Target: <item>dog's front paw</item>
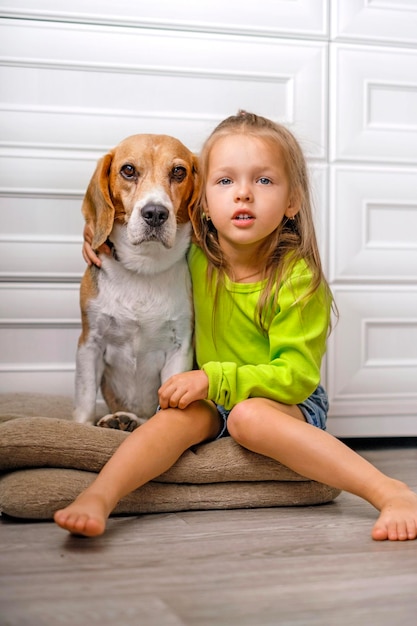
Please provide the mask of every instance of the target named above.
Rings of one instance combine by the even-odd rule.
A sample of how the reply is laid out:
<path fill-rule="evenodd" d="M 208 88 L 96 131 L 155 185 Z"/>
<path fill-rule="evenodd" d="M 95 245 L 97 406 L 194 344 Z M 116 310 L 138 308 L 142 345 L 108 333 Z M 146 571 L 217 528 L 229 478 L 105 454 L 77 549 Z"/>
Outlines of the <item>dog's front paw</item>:
<path fill-rule="evenodd" d="M 139 426 L 144 423 L 145 420 L 138 418 L 135 414 L 122 411 L 120 411 L 113 414 L 106 415 L 99 420 L 96 425 L 100 427 L 106 428 L 110 428 L 125 431 L 131 432 Z"/>

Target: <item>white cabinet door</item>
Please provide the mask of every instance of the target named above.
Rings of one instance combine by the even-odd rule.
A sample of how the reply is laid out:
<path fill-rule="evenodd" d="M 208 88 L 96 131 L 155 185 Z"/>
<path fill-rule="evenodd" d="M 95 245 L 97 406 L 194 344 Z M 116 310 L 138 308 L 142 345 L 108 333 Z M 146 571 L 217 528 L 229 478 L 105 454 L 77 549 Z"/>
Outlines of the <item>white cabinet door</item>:
<path fill-rule="evenodd" d="M 24 17 L 35 19 L 116 25 L 122 25 L 132 27 L 147 27 L 186 30 L 197 32 L 228 32 L 263 35 L 277 35 L 315 37 L 328 35 L 328 0 L 264 0 L 260 3 L 238 0 L 214 0 L 199 2 L 190 2 L 190 0 L 158 0 L 134 2 L 130 1 L 100 0 L 73 0 L 69 3 L 52 0 L 1 0 L 0 13 L 9 17 Z"/>
<path fill-rule="evenodd" d="M 415 0 L 331 0 L 331 28 L 332 38 L 355 41 L 362 40 L 371 40 L 375 42 L 392 42 L 417 44 L 417 6 Z"/>
<path fill-rule="evenodd" d="M 9 393 L 27 391 L 72 395 L 74 383 L 75 359 L 76 348 L 81 328 L 80 321 L 78 284 L 65 285 L 45 283 L 5 283 L 0 286 L 0 391 Z"/>
<path fill-rule="evenodd" d="M 332 167 L 332 189 L 329 234 L 330 260 L 329 277 L 332 282 L 373 283 L 402 283 L 417 280 L 417 168 L 381 168 L 353 165 Z"/>
<path fill-rule="evenodd" d="M 331 110 L 331 159 L 336 160 L 359 160 L 371 162 L 417 163 L 417 49 L 384 48 L 331 44 L 331 68 L 330 79 L 332 87 L 330 94 Z"/>
<path fill-rule="evenodd" d="M 387 287 L 340 287 L 333 287 L 340 314 L 340 321 L 334 328 L 327 355 L 327 384 L 331 406 L 331 416 L 329 420 L 329 431 L 339 436 L 416 435 L 417 393 L 417 287 Z"/>

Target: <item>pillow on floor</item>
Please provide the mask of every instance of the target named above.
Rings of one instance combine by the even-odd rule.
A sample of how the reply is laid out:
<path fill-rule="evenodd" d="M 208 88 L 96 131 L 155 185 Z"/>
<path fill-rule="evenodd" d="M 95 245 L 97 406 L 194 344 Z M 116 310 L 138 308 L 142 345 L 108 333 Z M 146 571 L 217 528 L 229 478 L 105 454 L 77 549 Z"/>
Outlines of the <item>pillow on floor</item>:
<path fill-rule="evenodd" d="M 71 422 L 71 398 L 40 394 L 0 394 L 0 511 L 15 517 L 35 519 L 51 519 L 55 510 L 69 503 L 86 487 L 128 434 L 120 431 Z M 153 513 L 185 510 L 304 505 L 319 504 L 332 501 L 341 491 L 304 478 L 277 462 L 244 449 L 228 437 L 220 440 L 200 445 L 185 452 L 171 469 L 122 500 L 114 512 L 119 514 Z"/>

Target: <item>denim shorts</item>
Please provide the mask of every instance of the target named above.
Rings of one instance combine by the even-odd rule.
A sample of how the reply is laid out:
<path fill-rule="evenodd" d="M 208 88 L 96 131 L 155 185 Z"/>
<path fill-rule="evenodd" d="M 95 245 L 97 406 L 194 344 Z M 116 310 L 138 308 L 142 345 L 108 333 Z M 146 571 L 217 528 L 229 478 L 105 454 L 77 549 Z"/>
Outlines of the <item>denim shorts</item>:
<path fill-rule="evenodd" d="M 307 423 L 326 431 L 327 414 L 329 407 L 328 397 L 326 392 L 320 384 L 313 393 L 303 402 L 297 405 L 303 414 Z M 230 411 L 225 409 L 222 405 L 216 405 L 222 422 L 220 431 L 216 438 L 216 440 L 230 435 L 227 430 L 227 421 Z"/>

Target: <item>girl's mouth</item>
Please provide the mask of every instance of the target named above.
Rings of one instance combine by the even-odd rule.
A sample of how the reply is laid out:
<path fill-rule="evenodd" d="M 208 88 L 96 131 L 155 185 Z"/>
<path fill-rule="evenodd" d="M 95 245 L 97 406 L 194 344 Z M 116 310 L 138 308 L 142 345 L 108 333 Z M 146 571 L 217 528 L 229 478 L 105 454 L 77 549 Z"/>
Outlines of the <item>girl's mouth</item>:
<path fill-rule="evenodd" d="M 244 211 L 238 211 L 240 212 L 235 212 L 233 216 L 232 215 L 232 220 L 236 222 L 245 223 L 250 222 L 254 220 L 254 216 L 250 212 Z"/>

